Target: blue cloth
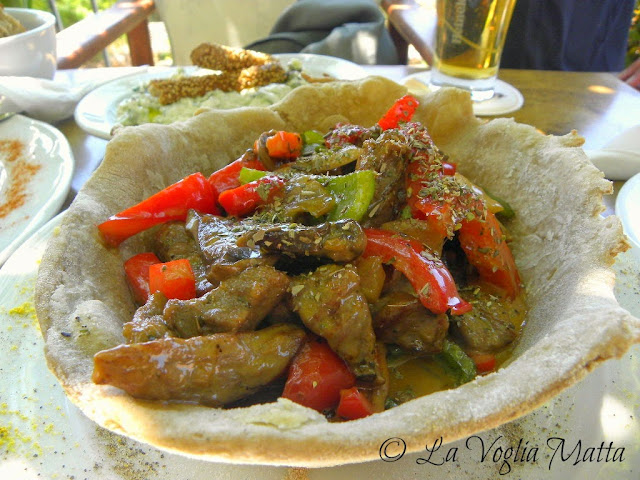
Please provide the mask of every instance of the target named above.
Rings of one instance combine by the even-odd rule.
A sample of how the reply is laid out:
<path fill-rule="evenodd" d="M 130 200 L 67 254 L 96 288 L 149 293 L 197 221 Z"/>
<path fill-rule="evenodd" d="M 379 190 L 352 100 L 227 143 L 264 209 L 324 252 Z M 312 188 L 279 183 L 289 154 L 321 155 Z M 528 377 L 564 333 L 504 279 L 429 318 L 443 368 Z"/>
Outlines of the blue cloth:
<path fill-rule="evenodd" d="M 361 64 L 399 64 L 399 57 L 390 35 L 385 25 L 385 18 L 375 0 L 299 0 L 286 9 L 276 22 L 269 36 L 263 39 L 256 41 L 244 47 L 268 53 L 311 53 L 329 55 L 346 59 Z"/>
<path fill-rule="evenodd" d="M 634 5 L 634 0 L 518 0 L 515 7 L 501 62 L 503 68 L 580 71 L 621 71 L 624 67 L 624 60 Z"/>

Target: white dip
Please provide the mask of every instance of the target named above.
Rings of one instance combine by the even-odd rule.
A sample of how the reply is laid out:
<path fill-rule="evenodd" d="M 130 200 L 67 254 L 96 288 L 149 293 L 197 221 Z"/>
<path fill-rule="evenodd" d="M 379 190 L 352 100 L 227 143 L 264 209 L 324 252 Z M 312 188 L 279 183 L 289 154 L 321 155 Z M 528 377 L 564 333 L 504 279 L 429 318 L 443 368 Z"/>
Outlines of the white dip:
<path fill-rule="evenodd" d="M 289 67 L 289 77 L 286 83 L 276 83 L 257 88 L 246 89 L 239 92 L 223 92 L 219 90 L 213 90 L 200 97 L 184 98 L 174 103 L 166 105 L 161 105 L 156 97 L 149 93 L 145 84 L 133 89 L 132 95 L 118 105 L 117 112 L 117 123 L 124 126 L 137 125 L 144 123 L 157 123 L 168 124 L 176 121 L 185 120 L 193 116 L 196 110 L 202 107 L 221 109 L 228 109 L 246 106 L 267 106 L 277 102 L 298 86 L 306 84 L 299 70 Z M 179 71 L 173 78 L 184 76 L 184 72 Z"/>

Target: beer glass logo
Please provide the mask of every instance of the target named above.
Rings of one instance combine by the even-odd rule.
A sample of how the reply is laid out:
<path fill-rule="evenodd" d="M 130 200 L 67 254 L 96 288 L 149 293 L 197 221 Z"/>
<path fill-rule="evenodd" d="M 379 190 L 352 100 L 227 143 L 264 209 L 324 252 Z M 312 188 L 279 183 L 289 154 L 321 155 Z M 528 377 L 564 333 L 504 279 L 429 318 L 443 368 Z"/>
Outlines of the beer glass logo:
<path fill-rule="evenodd" d="M 454 34 L 451 40 L 452 43 L 457 45 L 463 43 L 463 36 L 462 32 L 464 31 L 466 14 L 467 9 L 476 9 L 483 0 L 456 0 L 453 4 L 453 15 L 452 30 Z"/>
<path fill-rule="evenodd" d="M 462 43 L 462 37 L 461 32 L 463 31 L 465 19 L 465 14 L 467 6 L 466 4 L 466 0 L 457 0 L 453 6 L 453 19 L 452 26 L 451 30 L 453 35 L 451 41 L 452 45 L 458 45 Z"/>

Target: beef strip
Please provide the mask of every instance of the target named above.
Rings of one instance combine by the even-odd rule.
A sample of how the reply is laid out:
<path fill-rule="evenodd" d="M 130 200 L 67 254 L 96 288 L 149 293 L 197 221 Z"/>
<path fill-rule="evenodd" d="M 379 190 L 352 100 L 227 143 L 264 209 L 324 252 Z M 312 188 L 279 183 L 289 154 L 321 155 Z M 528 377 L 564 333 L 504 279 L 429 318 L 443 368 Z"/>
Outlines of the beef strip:
<path fill-rule="evenodd" d="M 369 303 L 373 303 L 377 302 L 380 296 L 386 280 L 386 274 L 381 257 L 377 256 L 371 256 L 367 257 L 359 257 L 354 263 L 361 281 L 360 289 L 363 294 Z"/>
<path fill-rule="evenodd" d="M 348 145 L 354 145 L 360 147 L 367 140 L 379 136 L 382 131 L 378 125 L 370 128 L 355 124 L 343 123 L 335 126 L 330 133 L 326 135 L 325 143 L 329 148 L 333 148 Z"/>
<path fill-rule="evenodd" d="M 108 384 L 122 389 L 137 399 L 194 402 L 215 407 L 219 407 L 254 393 L 261 387 L 268 384 L 285 373 L 290 362 L 305 339 L 306 333 L 298 327 L 282 324 L 256 331 L 233 334 L 223 333 L 186 339 L 168 337 L 145 343 L 123 345 L 97 353 L 94 358 L 93 382 L 97 384 Z"/>
<path fill-rule="evenodd" d="M 298 315 L 293 311 L 290 300 L 291 300 L 290 295 L 287 295 L 280 303 L 273 308 L 265 318 L 264 322 L 269 325 L 273 325 L 283 323 L 290 323 L 298 325 L 302 327 L 302 324 Z"/>
<path fill-rule="evenodd" d="M 292 172 L 296 172 L 310 174 L 320 174 L 327 173 L 355 162 L 362 154 L 362 149 L 352 145 L 344 145 L 343 147 L 335 150 L 321 150 L 310 155 L 300 157 L 292 164 L 279 170 L 281 173 Z"/>
<path fill-rule="evenodd" d="M 353 260 L 362 254 L 366 245 L 366 237 L 358 222 L 351 220 L 342 220 L 334 222 L 328 222 L 313 226 L 307 226 L 300 224 L 267 224 L 248 231 L 237 243 L 248 248 L 254 248 L 258 245 L 264 252 L 279 253 L 294 257 L 321 257 L 337 262 L 345 262 Z"/>
<path fill-rule="evenodd" d="M 422 354 L 429 354 L 441 352 L 449 326 L 449 322 L 446 314 L 436 315 L 427 310 L 415 296 L 405 292 L 393 292 L 381 298 L 374 308 L 373 319 L 373 324 L 377 339 L 385 343 L 398 345 L 405 350 Z"/>
<path fill-rule="evenodd" d="M 163 315 L 167 325 L 182 337 L 186 338 L 206 333 L 253 331 L 259 323 L 284 297 L 288 290 L 289 282 L 287 275 L 269 266 L 258 266 L 246 269 L 236 275 L 223 280 L 217 288 L 198 298 L 187 300 L 170 300 L 164 308 Z"/>
<path fill-rule="evenodd" d="M 405 177 L 405 169 L 411 153 L 411 149 L 404 136 L 394 131 L 385 131 L 377 138 L 364 141 L 364 151 L 356 164 L 356 170 L 372 170 L 378 173 L 376 177 L 374 196 L 370 203 L 369 208 L 362 223 L 366 227 L 376 227 L 397 217 L 401 207 L 406 202 Z"/>
<path fill-rule="evenodd" d="M 512 319 L 520 313 L 510 305 L 504 303 L 498 298 L 480 288 L 476 288 L 470 296 L 466 291 L 463 295 L 474 307 L 470 312 L 452 318 L 452 331 L 462 338 L 469 349 L 481 352 L 493 352 L 497 351 L 513 342 L 517 337 L 517 331 Z"/>
<path fill-rule="evenodd" d="M 299 315 L 306 327 L 316 334 L 325 338 L 330 346 L 347 364 L 356 377 L 363 381 L 379 383 L 383 381 L 376 361 L 375 348 L 375 338 L 368 303 L 359 289 L 360 280 L 353 266 L 323 265 L 311 273 L 296 278 L 292 283 L 291 291 L 293 308 Z"/>
<path fill-rule="evenodd" d="M 241 221 L 233 217 L 225 218 L 212 215 L 201 215 L 194 211 L 190 211 L 187 219 L 186 228 L 193 235 L 206 262 L 209 266 L 207 277 L 210 282 L 215 285 L 226 278 L 236 274 L 247 268 L 260 265 L 273 265 L 277 259 L 266 255 L 262 255 L 259 247 L 238 246 L 237 241 L 242 235 L 246 233 L 251 224 L 247 221 Z"/>
<path fill-rule="evenodd" d="M 409 219 L 401 219 L 389 221 L 381 225 L 382 229 L 401 233 L 420 242 L 421 244 L 426 246 L 441 256 L 442 251 L 445 238 L 442 234 L 429 227 L 427 221 L 411 218 Z"/>
<path fill-rule="evenodd" d="M 169 222 L 160 226 L 157 231 L 155 237 L 154 250 L 162 261 L 165 262 L 181 259 L 188 259 L 194 273 L 196 280 L 196 290 L 198 297 L 211 290 L 213 286 L 208 280 L 206 276 L 208 268 L 197 244 L 192 236 L 185 228 L 185 224 L 181 222 Z"/>
<path fill-rule="evenodd" d="M 160 291 L 150 295 L 146 303 L 137 309 L 133 317 L 132 321 L 128 322 L 123 325 L 123 333 L 128 343 L 139 343 L 157 339 L 167 336 L 173 336 L 175 335 L 169 328 L 162 315 L 167 299 Z"/>
<path fill-rule="evenodd" d="M 386 357 L 387 349 L 383 342 L 378 341 L 376 344 L 376 361 L 379 368 L 380 374 L 383 381 L 373 385 L 369 384 L 363 384 L 359 385 L 359 388 L 369 401 L 372 407 L 374 412 L 380 412 L 384 411 L 387 398 L 389 394 L 390 386 L 390 382 L 389 371 Z"/>
<path fill-rule="evenodd" d="M 267 219 L 273 223 L 282 222 L 303 222 L 307 219 L 312 220 L 323 216 L 334 210 L 336 202 L 330 192 L 316 179 L 311 176 L 305 175 L 297 175 L 290 178 L 285 185 L 283 195 L 272 203 L 268 205 L 262 213 L 261 217 Z"/>

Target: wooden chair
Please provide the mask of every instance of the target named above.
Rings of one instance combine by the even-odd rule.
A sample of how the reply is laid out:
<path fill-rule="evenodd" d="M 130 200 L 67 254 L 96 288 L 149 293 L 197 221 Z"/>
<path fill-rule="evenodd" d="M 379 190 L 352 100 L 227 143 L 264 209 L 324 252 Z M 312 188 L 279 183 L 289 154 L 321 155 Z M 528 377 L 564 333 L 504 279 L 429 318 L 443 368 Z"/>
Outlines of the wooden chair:
<path fill-rule="evenodd" d="M 153 65 L 153 60 L 148 23 L 148 18 L 155 8 L 154 0 L 123 0 L 116 3 L 111 7 L 85 19 L 61 31 L 56 35 L 57 45 L 57 64 L 59 69 L 78 68 L 97 54 L 122 35 L 127 35 L 132 65 Z"/>
<path fill-rule="evenodd" d="M 266 37 L 282 12 L 296 0 L 155 0 L 156 10 L 165 24 L 170 40 L 173 60 L 176 65 L 190 65 L 190 53 L 199 43 L 208 42 L 222 44 L 234 47 L 242 47 L 260 38 Z"/>
<path fill-rule="evenodd" d="M 214 2 L 210 0 L 120 0 L 111 7 L 85 19 L 57 33 L 58 69 L 78 68 L 97 54 L 122 35 L 127 35 L 132 65 L 154 65 L 148 23 L 149 16 L 156 10 L 165 22 L 171 41 L 174 62 L 179 65 L 190 64 L 188 54 L 193 47 L 203 41 L 210 41 L 239 47 L 253 40 L 266 36 L 278 16 L 293 0 L 253 0 L 252 7 L 242 6 L 243 0 L 232 2 Z M 388 14 L 390 31 L 401 61 L 406 64 L 408 44 L 425 45 L 424 40 L 408 37 L 406 32 L 415 30 L 401 28 L 408 22 L 423 22 L 420 9 L 414 0 L 380 0 L 381 7 Z M 418 49 L 419 53 L 430 63 L 431 57 L 430 49 Z M 432 17 L 425 22 L 425 31 L 433 27 L 434 21 Z"/>
<path fill-rule="evenodd" d="M 406 60 L 408 45 L 412 45 L 428 64 L 433 64 L 433 57 L 432 40 L 436 26 L 435 0 L 431 0 L 418 3 L 414 0 L 381 0 L 381 6 L 386 13 L 388 18 L 390 32 L 398 51 L 404 52 Z"/>
<path fill-rule="evenodd" d="M 57 33 L 58 69 L 78 68 L 123 34 L 127 35 L 132 65 L 154 65 L 147 18 L 156 10 L 165 22 L 170 37 L 174 63 L 181 65 L 189 64 L 189 53 L 199 42 L 208 41 L 239 47 L 268 34 L 271 27 L 283 9 L 296 0 L 240 0 L 233 2 L 227 1 L 162 0 L 121 0 L 108 9 L 99 12 Z"/>

